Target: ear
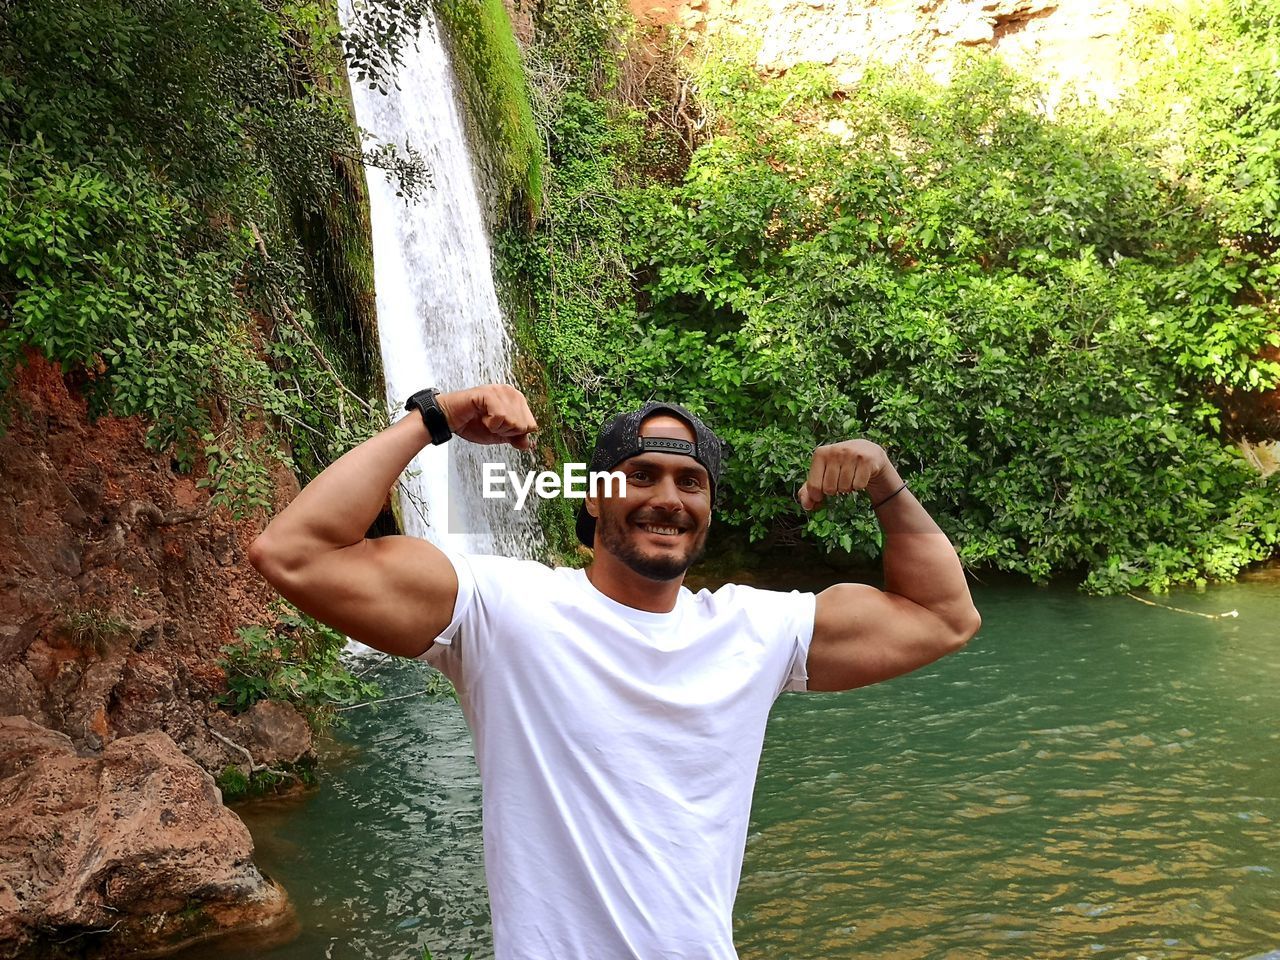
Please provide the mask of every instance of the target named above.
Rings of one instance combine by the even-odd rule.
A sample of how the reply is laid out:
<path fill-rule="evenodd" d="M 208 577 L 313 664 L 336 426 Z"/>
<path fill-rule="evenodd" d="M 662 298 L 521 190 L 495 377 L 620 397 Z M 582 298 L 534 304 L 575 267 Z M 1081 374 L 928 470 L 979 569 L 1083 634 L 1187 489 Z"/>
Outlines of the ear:
<path fill-rule="evenodd" d="M 588 494 L 585 499 L 586 510 L 591 517 L 599 519 L 599 510 L 598 497 Z"/>

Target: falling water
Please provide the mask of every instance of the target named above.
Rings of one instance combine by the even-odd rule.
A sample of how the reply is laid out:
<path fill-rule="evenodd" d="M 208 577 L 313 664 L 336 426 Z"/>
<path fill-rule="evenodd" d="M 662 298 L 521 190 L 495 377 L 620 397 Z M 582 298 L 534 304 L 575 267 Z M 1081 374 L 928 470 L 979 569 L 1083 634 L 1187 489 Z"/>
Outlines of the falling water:
<path fill-rule="evenodd" d="M 511 383 L 511 344 L 494 289 L 490 249 L 457 98 L 455 79 L 432 18 L 422 28 L 416 48 L 408 47 L 396 75 L 398 86 L 385 95 L 351 78 L 357 121 L 374 141 L 413 145 L 424 155 L 432 182 L 410 203 L 396 196 L 396 187 L 379 169 L 367 168 L 372 218 L 378 323 L 389 410 L 397 417 L 409 395 L 430 385 L 446 391 L 488 383 Z M 401 485 L 400 504 L 404 532 L 455 550 L 526 557 L 536 555 L 542 537 L 531 509 L 515 512 L 510 500 L 482 499 L 480 489 L 481 463 L 503 461 L 522 474 L 531 463 L 510 446 L 478 446 L 456 439 L 441 447 L 429 446 L 413 460 Z"/>

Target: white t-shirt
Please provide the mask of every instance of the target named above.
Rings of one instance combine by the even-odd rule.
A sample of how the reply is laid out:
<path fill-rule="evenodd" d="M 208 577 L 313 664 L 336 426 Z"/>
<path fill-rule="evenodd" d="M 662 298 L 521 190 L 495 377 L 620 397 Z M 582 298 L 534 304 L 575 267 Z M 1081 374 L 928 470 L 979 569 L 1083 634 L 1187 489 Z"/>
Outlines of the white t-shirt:
<path fill-rule="evenodd" d="M 729 960 L 736 957 L 732 936 L 732 908 L 739 881 L 753 789 L 770 707 L 783 689 L 804 689 L 815 607 L 813 593 L 782 593 L 733 584 L 695 595 L 683 587 L 673 612 L 640 612 L 596 591 L 583 571 L 500 557 L 450 555 L 460 582 L 453 620 L 424 657 L 453 679 L 472 732 L 481 779 L 484 848 L 497 960 Z"/>

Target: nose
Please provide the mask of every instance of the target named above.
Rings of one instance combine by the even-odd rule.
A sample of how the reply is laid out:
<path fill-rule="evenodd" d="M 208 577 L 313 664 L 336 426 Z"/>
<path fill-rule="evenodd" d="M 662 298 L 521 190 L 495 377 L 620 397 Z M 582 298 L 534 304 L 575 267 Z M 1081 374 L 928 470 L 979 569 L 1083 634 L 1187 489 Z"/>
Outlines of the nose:
<path fill-rule="evenodd" d="M 669 474 L 664 476 L 654 485 L 650 499 L 650 506 L 673 513 L 683 510 L 683 504 L 675 478 Z"/>

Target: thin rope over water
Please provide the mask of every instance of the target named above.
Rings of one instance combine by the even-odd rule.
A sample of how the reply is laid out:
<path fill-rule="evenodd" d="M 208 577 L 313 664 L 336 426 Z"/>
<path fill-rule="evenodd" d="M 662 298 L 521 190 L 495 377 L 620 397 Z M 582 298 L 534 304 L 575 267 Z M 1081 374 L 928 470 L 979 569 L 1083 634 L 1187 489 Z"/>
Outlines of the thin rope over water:
<path fill-rule="evenodd" d="M 1199 616 L 1209 619 L 1237 618 L 1239 616 L 1238 611 L 1234 609 L 1220 614 L 1211 614 L 1188 610 L 1170 605 L 1158 603 L 1138 597 L 1132 593 L 1128 593 L 1125 595 L 1137 601 L 1148 605 L 1182 613 Z"/>

